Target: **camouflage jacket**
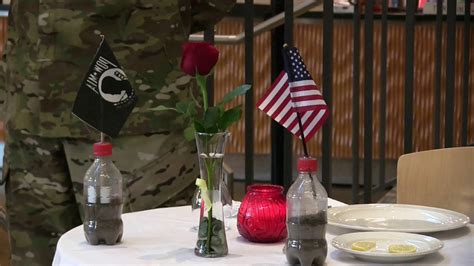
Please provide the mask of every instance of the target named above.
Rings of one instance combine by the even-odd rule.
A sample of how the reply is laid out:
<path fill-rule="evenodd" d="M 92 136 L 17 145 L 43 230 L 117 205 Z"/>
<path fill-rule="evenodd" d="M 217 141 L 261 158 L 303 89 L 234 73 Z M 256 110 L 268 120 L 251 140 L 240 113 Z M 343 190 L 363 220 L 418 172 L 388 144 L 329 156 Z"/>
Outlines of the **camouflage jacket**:
<path fill-rule="evenodd" d="M 189 87 L 194 83 L 180 71 L 179 64 L 181 53 L 181 44 L 186 41 L 190 32 L 201 30 L 206 26 L 217 22 L 234 4 L 235 0 L 87 0 L 19 0 L 11 2 L 8 24 L 8 40 L 6 45 L 0 78 L 0 104 L 2 104 L 2 118 L 6 123 L 6 127 L 45 137 L 60 137 L 87 138 L 91 137 L 90 130 L 70 112 L 78 89 L 100 42 L 99 34 L 104 34 L 137 94 L 139 101 L 121 132 L 121 135 L 135 135 L 166 131 L 183 127 L 183 122 L 177 114 L 170 111 L 154 111 L 153 108 L 160 105 L 174 106 L 177 101 L 191 97 Z"/>

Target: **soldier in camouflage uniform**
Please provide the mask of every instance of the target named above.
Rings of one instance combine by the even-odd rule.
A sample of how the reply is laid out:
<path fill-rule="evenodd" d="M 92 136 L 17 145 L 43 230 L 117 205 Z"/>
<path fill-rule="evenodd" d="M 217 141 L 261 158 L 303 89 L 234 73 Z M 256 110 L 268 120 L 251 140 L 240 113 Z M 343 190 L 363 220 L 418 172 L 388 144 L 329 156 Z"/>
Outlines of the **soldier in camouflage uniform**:
<path fill-rule="evenodd" d="M 85 172 L 92 162 L 92 143 L 98 136 L 70 113 L 78 89 L 100 42 L 99 34 L 104 34 L 138 96 L 139 101 L 121 132 L 121 137 L 111 140 L 114 146 L 113 160 L 124 175 L 125 211 L 134 211 L 189 202 L 198 172 L 195 144 L 184 141 L 183 130 L 186 126 L 182 117 L 170 111 L 157 112 L 153 109 L 159 105 L 174 106 L 178 101 L 189 99 L 194 83 L 178 69 L 182 43 L 186 41 L 190 32 L 196 31 L 216 22 L 231 8 L 235 0 L 98 0 L 94 1 L 72 0 L 65 1 L 53 0 L 11 1 L 8 32 L 0 90 L 3 116 L 6 126 L 6 144 L 3 177 L 6 187 L 13 264 L 26 265 L 50 265 L 59 235 L 81 223 L 82 181 Z"/>

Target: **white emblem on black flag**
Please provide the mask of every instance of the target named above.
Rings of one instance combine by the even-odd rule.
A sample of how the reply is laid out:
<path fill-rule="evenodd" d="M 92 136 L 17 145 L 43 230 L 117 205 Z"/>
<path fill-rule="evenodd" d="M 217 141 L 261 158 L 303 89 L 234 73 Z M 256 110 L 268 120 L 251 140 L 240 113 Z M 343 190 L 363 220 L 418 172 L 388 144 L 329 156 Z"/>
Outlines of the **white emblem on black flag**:
<path fill-rule="evenodd" d="M 119 133 L 129 115 L 137 102 L 137 97 L 124 72 L 121 68 L 106 40 L 103 38 L 99 48 L 83 81 L 77 94 L 72 112 L 83 121 L 100 131 L 112 137 L 116 137 Z"/>

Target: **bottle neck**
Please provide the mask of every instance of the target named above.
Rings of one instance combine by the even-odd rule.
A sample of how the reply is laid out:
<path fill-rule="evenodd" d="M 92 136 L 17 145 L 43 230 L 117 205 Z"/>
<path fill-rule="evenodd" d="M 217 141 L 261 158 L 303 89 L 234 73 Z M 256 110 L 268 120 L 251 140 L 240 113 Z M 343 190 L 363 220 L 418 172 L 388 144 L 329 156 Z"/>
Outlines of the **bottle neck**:
<path fill-rule="evenodd" d="M 297 178 L 303 181 L 308 181 L 319 182 L 319 178 L 318 180 L 316 172 L 300 171 L 299 170 Z"/>
<path fill-rule="evenodd" d="M 309 176 L 313 177 L 316 176 L 316 172 L 300 171 L 298 171 L 298 176 L 306 176 L 310 177 Z"/>
<path fill-rule="evenodd" d="M 111 156 L 109 155 L 104 156 L 104 155 L 99 156 L 95 155 L 95 161 L 106 162 L 112 161 L 111 160 Z"/>

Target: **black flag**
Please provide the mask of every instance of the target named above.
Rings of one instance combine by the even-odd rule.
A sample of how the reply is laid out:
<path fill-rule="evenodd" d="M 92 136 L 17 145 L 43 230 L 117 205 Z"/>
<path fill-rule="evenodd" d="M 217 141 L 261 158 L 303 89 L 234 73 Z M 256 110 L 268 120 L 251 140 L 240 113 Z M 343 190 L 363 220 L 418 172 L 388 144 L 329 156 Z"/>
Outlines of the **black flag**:
<path fill-rule="evenodd" d="M 83 81 L 77 94 L 72 112 L 83 121 L 100 131 L 112 137 L 117 137 L 127 118 L 137 102 L 137 97 L 124 72 L 120 66 L 107 42 L 103 38 L 99 48 Z"/>

